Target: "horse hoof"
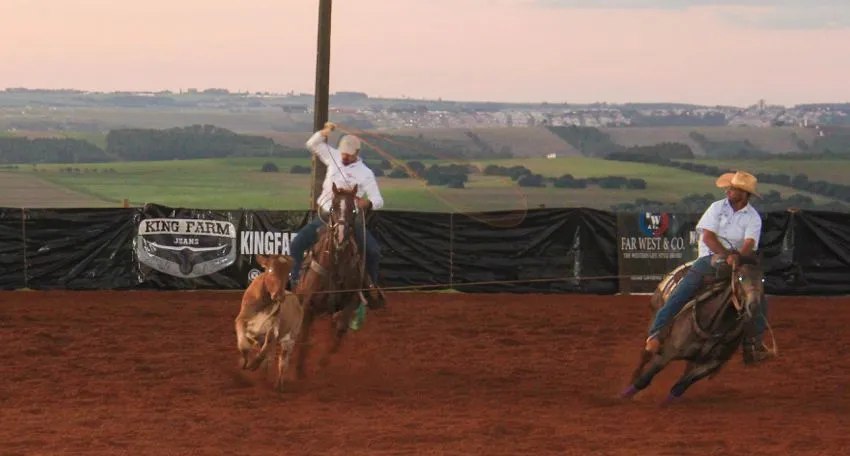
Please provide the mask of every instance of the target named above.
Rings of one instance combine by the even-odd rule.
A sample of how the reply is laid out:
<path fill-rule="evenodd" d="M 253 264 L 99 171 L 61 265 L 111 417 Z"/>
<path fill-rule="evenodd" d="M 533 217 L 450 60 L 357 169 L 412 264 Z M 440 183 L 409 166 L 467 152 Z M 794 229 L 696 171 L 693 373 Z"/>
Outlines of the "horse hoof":
<path fill-rule="evenodd" d="M 664 406 L 671 405 L 679 400 L 681 396 L 678 396 L 670 392 L 664 400 L 661 405 Z"/>
<path fill-rule="evenodd" d="M 621 397 L 626 399 L 630 399 L 631 398 L 637 394 L 639 390 L 633 385 L 632 385 L 622 392 L 621 393 Z"/>

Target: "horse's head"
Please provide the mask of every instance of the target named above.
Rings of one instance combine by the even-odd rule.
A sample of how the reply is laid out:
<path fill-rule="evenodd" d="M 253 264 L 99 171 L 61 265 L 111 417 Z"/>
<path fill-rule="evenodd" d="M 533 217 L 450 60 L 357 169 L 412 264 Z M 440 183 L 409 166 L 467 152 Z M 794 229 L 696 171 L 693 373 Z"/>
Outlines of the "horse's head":
<path fill-rule="evenodd" d="M 263 284 L 273 300 L 279 300 L 283 299 L 287 282 L 288 282 L 293 263 L 292 257 L 283 255 L 257 255 L 256 260 L 265 270 L 265 274 L 262 275 Z"/>
<path fill-rule="evenodd" d="M 335 238 L 335 246 L 338 251 L 347 245 L 347 241 L 352 234 L 356 223 L 357 211 L 356 198 L 358 186 L 354 185 L 352 189 L 340 189 L 333 183 L 333 196 L 329 218 L 329 227 Z"/>
<path fill-rule="evenodd" d="M 755 314 L 760 305 L 764 292 L 764 273 L 761 267 L 759 260 L 756 256 L 744 256 L 742 255 L 734 269 L 732 279 L 736 297 L 742 306 L 742 311 L 747 319 L 752 318 Z"/>

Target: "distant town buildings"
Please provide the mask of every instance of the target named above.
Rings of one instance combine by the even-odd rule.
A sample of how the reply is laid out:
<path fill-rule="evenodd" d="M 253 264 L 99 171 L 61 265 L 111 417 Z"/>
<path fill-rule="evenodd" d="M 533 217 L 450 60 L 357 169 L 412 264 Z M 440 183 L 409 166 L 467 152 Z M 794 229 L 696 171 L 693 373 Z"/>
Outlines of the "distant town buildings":
<path fill-rule="evenodd" d="M 748 107 L 720 106 L 696 106 L 672 103 L 615 104 L 604 103 L 584 104 L 544 103 L 460 102 L 439 99 L 435 100 L 374 98 L 363 92 L 346 91 L 331 94 L 329 112 L 332 118 L 340 116 L 357 119 L 361 128 L 393 129 L 406 128 L 472 128 L 495 127 L 576 126 L 604 127 L 627 126 L 717 126 L 724 125 L 748 127 L 792 126 L 813 128 L 837 125 L 850 125 L 850 104 L 812 104 L 789 107 L 772 105 L 766 100 L 758 100 Z M 293 121 L 309 121 L 313 114 L 313 96 L 305 93 L 233 92 L 219 88 L 196 89 L 192 88 L 177 91 L 96 93 L 76 90 L 47 90 L 20 88 L 0 90 L 0 110 L 17 115 L 36 109 L 97 107 L 171 109 L 184 111 L 194 109 L 227 111 L 231 113 L 244 113 L 252 111 L 274 111 L 286 113 Z"/>

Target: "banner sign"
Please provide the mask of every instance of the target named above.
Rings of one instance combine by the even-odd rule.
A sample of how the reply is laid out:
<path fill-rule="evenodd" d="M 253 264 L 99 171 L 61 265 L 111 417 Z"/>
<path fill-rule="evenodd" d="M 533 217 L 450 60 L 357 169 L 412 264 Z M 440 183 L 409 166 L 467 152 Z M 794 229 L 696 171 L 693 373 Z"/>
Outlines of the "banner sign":
<path fill-rule="evenodd" d="M 256 255 L 289 254 L 289 246 L 292 238 L 303 223 L 304 213 L 296 212 L 279 213 L 238 211 L 219 211 L 172 209 L 149 204 L 142 212 L 134 241 L 134 250 L 142 282 L 156 287 L 186 289 L 203 288 L 245 288 L 262 270 L 256 262 Z"/>
<path fill-rule="evenodd" d="M 237 233 L 234 224 L 227 221 L 183 219 L 153 218 L 142 220 L 139 226 L 135 249 L 139 262 L 157 271 L 174 276 L 188 279 L 216 273 L 234 264 L 238 254 L 236 243 Z"/>
<path fill-rule="evenodd" d="M 698 240 L 694 228 L 701 214 L 671 213 L 613 213 L 584 208 L 530 209 L 518 224 L 491 223 L 498 219 L 516 220 L 516 214 L 506 211 L 483 214 L 490 223 L 468 215 L 375 210 L 366 223 L 381 248 L 380 286 L 410 289 L 420 286 L 430 289 L 451 288 L 466 292 L 553 293 L 651 293 L 664 274 L 697 256 Z M 139 289 L 176 290 L 244 290 L 262 270 L 256 259 L 257 255 L 289 254 L 297 232 L 311 219 L 309 211 L 215 210 L 167 207 L 149 203 L 142 208 L 38 209 L 0 208 L 0 290 L 116 290 Z M 768 294 L 838 295 L 850 293 L 850 214 L 806 211 L 794 212 L 781 211 L 764 214 L 759 249 L 766 272 L 765 288 Z"/>
<path fill-rule="evenodd" d="M 694 230 L 699 218 L 699 214 L 649 213 L 619 213 L 617 217 L 619 249 L 618 256 L 620 283 L 620 293 L 648 293 L 653 291 L 665 274 L 680 265 L 696 258 L 698 253 L 698 238 Z"/>

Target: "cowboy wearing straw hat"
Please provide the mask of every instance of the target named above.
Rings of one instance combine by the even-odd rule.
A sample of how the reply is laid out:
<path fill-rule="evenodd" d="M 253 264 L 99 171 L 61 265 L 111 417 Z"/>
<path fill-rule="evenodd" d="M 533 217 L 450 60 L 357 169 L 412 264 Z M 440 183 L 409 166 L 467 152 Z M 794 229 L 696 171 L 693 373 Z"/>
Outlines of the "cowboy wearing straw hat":
<path fill-rule="evenodd" d="M 664 306 L 659 309 L 651 326 L 646 344 L 646 350 L 655 354 L 660 347 L 659 332 L 684 306 L 698 291 L 704 275 L 713 274 L 724 262 L 731 266 L 736 262 L 739 255 L 748 255 L 758 249 L 762 225 L 760 214 L 748 202 L 752 195 L 762 197 L 756 192 L 757 182 L 756 177 L 744 171 L 722 174 L 716 181 L 717 187 L 726 189 L 726 197 L 711 204 L 699 220 L 696 229 L 700 236 L 698 259 L 694 261 L 689 271 L 672 292 Z M 755 337 L 744 341 L 744 360 L 747 365 L 763 361 L 771 356 L 761 341 L 765 326 L 766 299 L 762 298 L 762 311 L 756 319 L 754 327 L 756 333 Z M 720 241 L 722 239 L 732 245 L 728 248 Z"/>

